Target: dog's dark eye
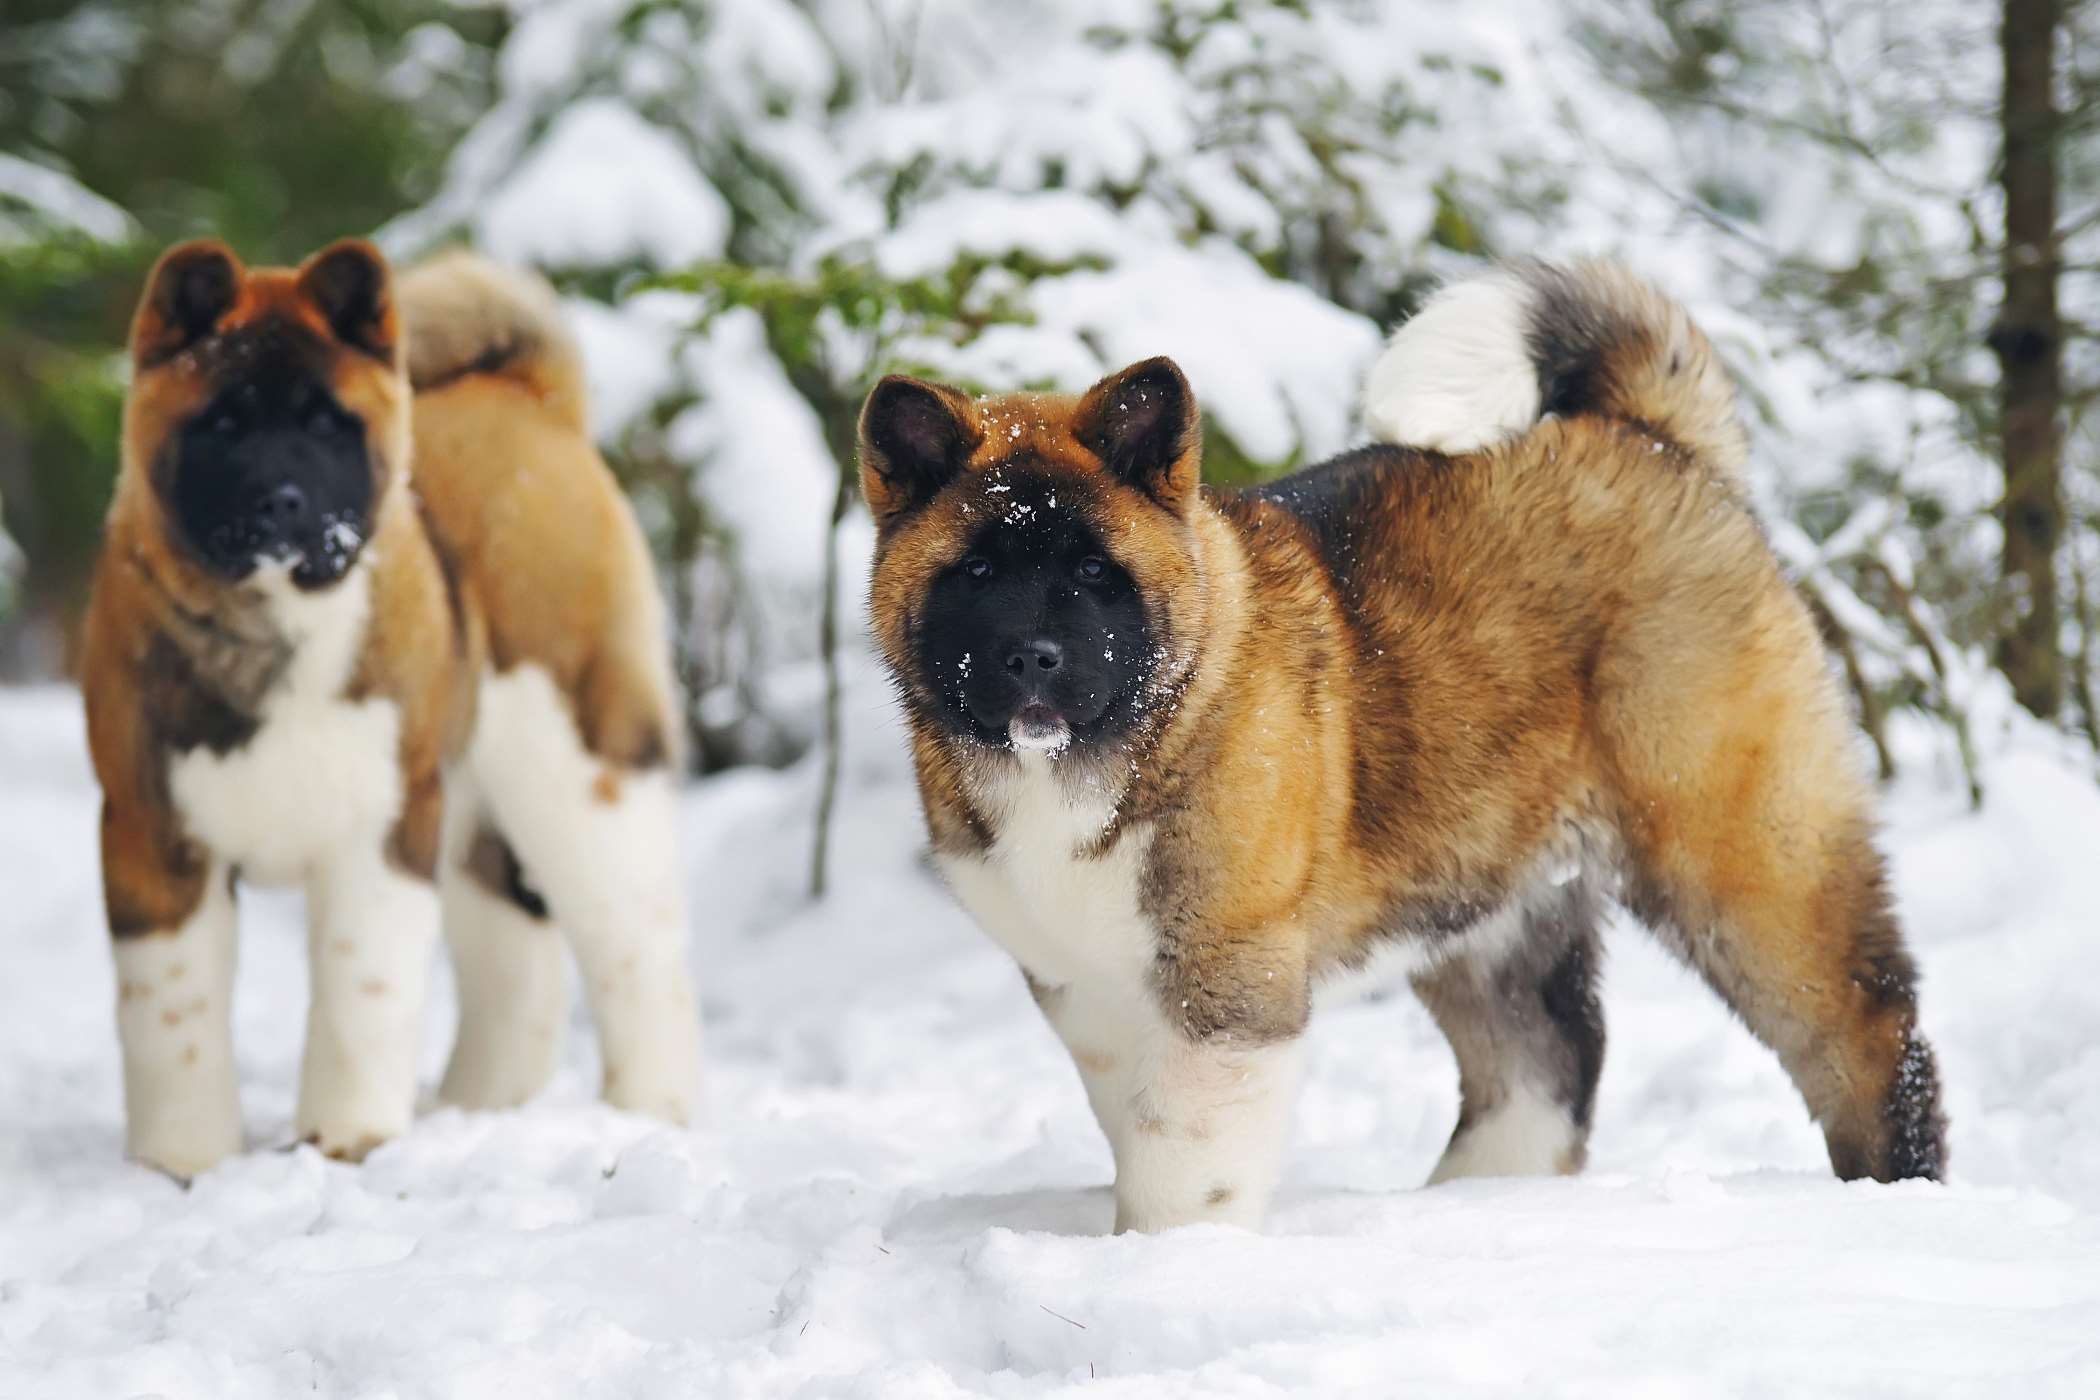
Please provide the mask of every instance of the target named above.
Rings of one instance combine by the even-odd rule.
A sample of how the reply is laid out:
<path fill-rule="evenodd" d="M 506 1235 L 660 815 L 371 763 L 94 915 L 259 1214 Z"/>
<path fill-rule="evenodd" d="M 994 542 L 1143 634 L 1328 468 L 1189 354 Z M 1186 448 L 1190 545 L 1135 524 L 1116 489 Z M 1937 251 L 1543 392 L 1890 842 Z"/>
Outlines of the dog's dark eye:
<path fill-rule="evenodd" d="M 1081 580 L 1091 583 L 1103 581 L 1107 574 L 1107 564 L 1100 556 L 1087 556 L 1080 561 L 1077 571 Z"/>
<path fill-rule="evenodd" d="M 336 432 L 338 425 L 334 415 L 325 411 L 317 411 L 308 418 L 307 429 L 309 434 L 318 437 L 330 437 Z"/>
<path fill-rule="evenodd" d="M 239 431 L 240 420 L 237 414 L 230 410 L 221 410 L 208 419 L 206 426 L 209 433 L 222 437 L 230 437 Z"/>
<path fill-rule="evenodd" d="M 963 569 L 967 576 L 975 580 L 983 580 L 989 578 L 993 571 L 990 561 L 982 556 L 970 556 L 963 561 Z"/>

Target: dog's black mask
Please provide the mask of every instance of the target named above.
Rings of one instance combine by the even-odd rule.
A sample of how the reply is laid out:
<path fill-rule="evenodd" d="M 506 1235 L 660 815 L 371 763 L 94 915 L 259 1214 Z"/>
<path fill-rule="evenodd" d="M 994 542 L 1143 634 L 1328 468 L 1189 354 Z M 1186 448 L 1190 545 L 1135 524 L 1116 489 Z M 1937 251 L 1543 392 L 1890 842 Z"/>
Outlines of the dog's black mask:
<path fill-rule="evenodd" d="M 915 639 L 920 672 L 940 703 L 941 717 L 956 733 L 989 745 L 1008 747 L 1030 730 L 1039 738 L 1062 729 L 1059 740 L 1033 745 L 1048 748 L 1101 742 L 1129 728 L 1155 662 L 1137 586 L 1075 511 L 1053 505 L 1055 491 L 1017 484 L 998 500 L 999 519 L 976 533 L 962 559 L 936 576 Z"/>
<path fill-rule="evenodd" d="M 212 571 L 232 581 L 246 578 L 263 560 L 291 562 L 293 582 L 304 588 L 322 587 L 340 578 L 356 562 L 370 533 L 375 480 L 362 420 L 344 409 L 312 370 L 280 348 L 258 343 L 247 358 L 253 366 L 229 383 L 175 435 L 168 492 L 173 515 L 188 544 Z"/>

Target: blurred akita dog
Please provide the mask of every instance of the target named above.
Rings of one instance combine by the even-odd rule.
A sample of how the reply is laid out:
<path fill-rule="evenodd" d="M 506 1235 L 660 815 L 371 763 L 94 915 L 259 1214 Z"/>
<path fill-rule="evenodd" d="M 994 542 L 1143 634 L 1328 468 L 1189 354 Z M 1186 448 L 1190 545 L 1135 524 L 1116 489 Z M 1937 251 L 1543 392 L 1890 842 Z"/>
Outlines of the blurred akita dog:
<path fill-rule="evenodd" d="M 236 880 L 298 884 L 308 895 L 312 997 L 295 1130 L 334 1156 L 356 1159 L 410 1124 L 428 961 L 442 920 L 458 971 L 462 1018 L 442 1097 L 474 1108 L 519 1104 L 551 1074 L 567 1009 L 560 927 L 576 953 L 603 1047 L 605 1097 L 614 1103 L 682 1121 L 696 1097 L 699 1050 L 673 830 L 677 720 L 660 602 L 637 525 L 585 431 L 581 366 L 547 287 L 458 254 L 407 273 L 397 288 L 376 249 L 346 240 L 292 269 L 247 269 L 217 242 L 184 243 L 161 257 L 136 315 L 120 474 L 88 619 L 84 679 L 91 745 L 104 796 L 101 835 L 108 920 L 114 939 L 130 1152 L 185 1177 L 240 1149 L 242 1136 L 230 1027 Z"/>
<path fill-rule="evenodd" d="M 1037 1001 L 1069 1049 L 1115 1155 L 1118 1229 L 1261 1220 L 1278 1174 L 1314 987 L 1388 952 L 1403 965 L 1457 1053 L 1463 1107 L 1434 1177 L 1573 1172 L 1581 1166 L 1605 1040 L 1597 992 L 1600 903 L 1615 896 L 1681 954 L 1780 1057 L 1824 1130 L 1833 1168 L 1844 1178 L 1937 1176 L 1944 1158 L 1934 1059 L 1916 1027 L 1913 969 L 1893 920 L 1847 714 L 1813 625 L 1761 535 L 1737 475 L 1746 450 L 1725 373 L 1682 310 L 1622 270 L 1517 266 L 1447 290 L 1400 331 L 1371 377 L 1366 415 L 1382 442 L 1247 492 L 1200 486 L 1198 411 L 1182 374 L 1164 358 L 1128 367 L 1081 396 L 984 399 L 907 378 L 885 379 L 864 406 L 861 481 L 878 525 L 872 620 L 909 718 L 932 849 L 962 903 L 1021 963 Z"/>

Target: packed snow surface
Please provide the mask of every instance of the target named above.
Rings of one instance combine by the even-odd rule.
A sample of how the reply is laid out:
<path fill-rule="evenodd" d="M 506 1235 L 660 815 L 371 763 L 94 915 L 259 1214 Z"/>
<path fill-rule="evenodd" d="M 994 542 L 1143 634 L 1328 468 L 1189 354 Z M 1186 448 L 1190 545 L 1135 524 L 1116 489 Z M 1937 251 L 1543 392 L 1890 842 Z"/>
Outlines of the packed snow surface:
<path fill-rule="evenodd" d="M 527 1110 L 482 1116 L 437 1109 L 359 1168 L 286 1148 L 306 986 L 296 896 L 247 894 L 237 1028 L 251 1149 L 186 1189 L 123 1160 L 111 976 L 97 898 L 94 795 L 74 696 L 55 690 L 0 695 L 0 876 L 6 891 L 0 1009 L 0 1397 L 357 1397 L 1034 1396 L 1093 1386 L 1117 1395 L 2100 1395 L 2100 791 L 2070 758 L 2014 742 L 1989 763 L 1987 808 L 1971 815 L 1949 782 L 1917 778 L 1888 801 L 1897 891 L 1925 971 L 1924 1020 L 1940 1052 L 1953 1128 L 1951 1184 L 1841 1185 L 1777 1064 L 1639 932 L 1615 926 L 1606 985 L 1611 1038 L 1589 1173 L 1577 1180 L 1475 1181 L 1419 1190 L 1456 1112 L 1449 1051 L 1406 994 L 1328 1009 L 1319 1019 L 1284 1183 L 1266 1235 L 1203 1226 L 1162 1237 L 1110 1237 L 1109 1160 L 1071 1069 L 1009 963 L 949 903 L 920 858 L 921 827 L 881 688 L 857 683 L 832 896 L 803 898 L 814 769 L 733 773 L 695 787 L 683 815 L 711 1059 L 709 1121 L 680 1132 L 601 1108 L 581 1012 L 561 1079 Z M 441 979 L 422 1053 L 433 1083 L 450 1035 L 449 985 Z"/>

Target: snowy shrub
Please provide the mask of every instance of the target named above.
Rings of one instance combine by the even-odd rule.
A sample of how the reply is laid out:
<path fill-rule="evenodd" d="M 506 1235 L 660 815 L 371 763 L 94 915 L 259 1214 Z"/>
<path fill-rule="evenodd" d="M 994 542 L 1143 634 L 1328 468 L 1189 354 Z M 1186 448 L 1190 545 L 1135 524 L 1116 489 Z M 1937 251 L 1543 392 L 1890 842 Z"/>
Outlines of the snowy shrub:
<path fill-rule="evenodd" d="M 17 263 L 49 263 L 80 247 L 121 243 L 135 231 L 125 212 L 53 167 L 0 151 L 0 287 L 12 292 Z M 75 411 L 83 397 L 113 404 L 113 377 L 104 363 L 91 363 L 68 374 L 56 374 L 31 351 L 11 344 L 0 334 L 0 370 L 9 371 L 10 383 L 0 387 L 0 432 L 9 420 L 32 417 L 31 394 L 55 412 Z M 9 531 L 5 494 L 0 492 L 0 625 L 9 621 L 15 611 L 27 559 Z M 0 293 L 0 304 L 12 303 L 13 296 Z"/>
<path fill-rule="evenodd" d="M 545 268 L 570 292 L 591 361 L 601 434 L 637 497 L 669 572 L 700 747 L 709 764 L 792 757 L 817 734 L 825 687 L 816 665 L 827 625 L 854 641 L 867 534 L 845 477 L 859 397 L 887 369 L 919 369 L 983 390 L 1083 387 L 1111 367 L 1161 352 L 1180 360 L 1204 402 L 1212 480 L 1255 480 L 1349 444 L 1357 384 L 1381 337 L 1437 281 L 1490 256 L 1618 252 L 1693 306 L 1738 377 L 1758 441 L 1754 484 L 1783 553 L 1831 635 L 1887 768 L 1886 713 L 1910 708 L 1937 716 L 1950 769 L 1974 739 L 1964 716 L 1988 690 L 1995 475 L 1975 389 L 1991 377 L 1977 350 L 1992 291 L 1962 236 L 1994 151 L 1974 99 L 1993 62 L 1986 46 L 1930 64 L 1916 50 L 1950 44 L 1973 16 L 1935 4 L 1888 50 L 1889 9 L 1831 10 L 1828 31 L 1804 35 L 1799 6 L 1428 1 L 1422 4 L 895 0 L 543 0 L 520 4 L 498 61 L 498 99 L 456 151 L 440 194 L 386 234 L 405 253 L 459 237 Z"/>
<path fill-rule="evenodd" d="M 1438 24 L 1376 6 L 1031 4 L 1019 6 L 553 1 L 523 7 L 499 61 L 499 100 L 458 149 L 444 191 L 387 235 L 404 252 L 460 237 L 549 270 L 577 297 L 606 441 L 634 489 L 670 568 L 696 728 L 711 762 L 789 756 L 814 735 L 826 539 L 860 396 L 882 371 L 910 367 L 983 389 L 1080 388 L 1121 363 L 1163 352 L 1179 358 L 1208 406 L 1213 478 L 1251 480 L 1347 445 L 1356 386 L 1382 331 L 1438 274 L 1487 249 L 1503 192 L 1523 183 L 1529 157 L 1484 119 L 1455 132 L 1439 113 L 1481 107 L 1501 89 L 1495 30 L 1457 3 L 1432 6 Z M 850 520 L 844 553 L 862 558 L 866 530 Z M 857 600 L 859 567 L 836 571 Z"/>

